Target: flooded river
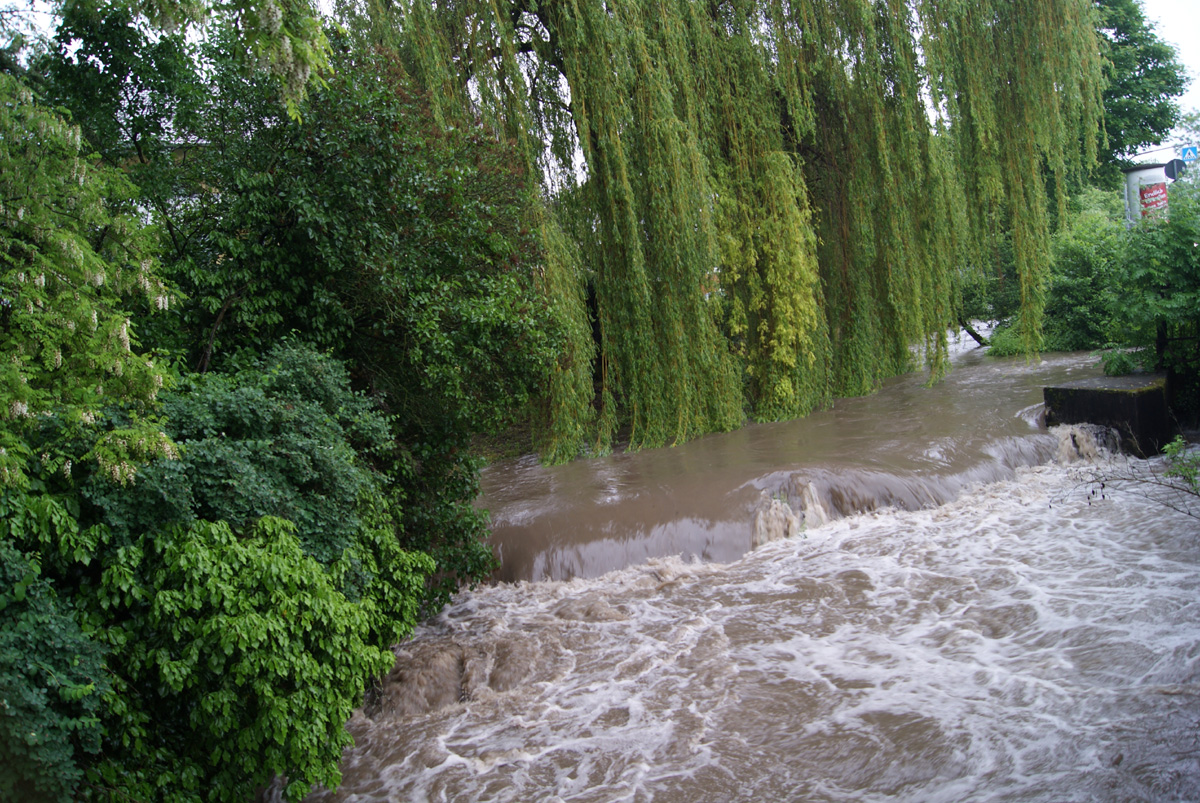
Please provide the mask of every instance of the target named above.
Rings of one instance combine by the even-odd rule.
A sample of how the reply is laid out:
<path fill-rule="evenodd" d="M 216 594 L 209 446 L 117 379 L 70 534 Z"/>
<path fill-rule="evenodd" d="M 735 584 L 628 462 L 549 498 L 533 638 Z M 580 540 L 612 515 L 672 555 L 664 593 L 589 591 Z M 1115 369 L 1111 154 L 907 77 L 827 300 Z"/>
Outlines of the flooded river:
<path fill-rule="evenodd" d="M 1039 364 L 987 359 L 965 352 L 947 381 L 927 389 L 919 376 L 899 378 L 870 398 L 848 400 L 800 422 L 757 426 L 678 447 L 544 468 L 526 460 L 492 466 L 484 479 L 507 581 L 468 592 L 397 650 L 397 667 L 349 724 L 357 745 L 344 756 L 342 788 L 312 795 L 312 801 L 756 801 L 1200 801 L 1200 522 L 1147 500 L 1137 486 L 1093 485 L 1087 438 L 1046 430 L 1039 420 L 1042 385 L 1097 373 L 1086 356 L 1055 357 Z M 1121 461 L 1104 471 L 1144 470 L 1147 464 Z"/>

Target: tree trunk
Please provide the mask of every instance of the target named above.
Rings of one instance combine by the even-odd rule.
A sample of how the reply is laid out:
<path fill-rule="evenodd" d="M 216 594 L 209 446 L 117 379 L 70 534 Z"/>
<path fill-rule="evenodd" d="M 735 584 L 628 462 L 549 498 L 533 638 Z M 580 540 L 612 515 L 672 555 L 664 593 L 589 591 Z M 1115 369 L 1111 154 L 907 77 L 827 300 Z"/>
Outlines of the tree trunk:
<path fill-rule="evenodd" d="M 961 328 L 965 330 L 980 346 L 989 346 L 990 344 L 987 338 L 978 333 L 964 318 L 959 317 L 958 322 Z"/>

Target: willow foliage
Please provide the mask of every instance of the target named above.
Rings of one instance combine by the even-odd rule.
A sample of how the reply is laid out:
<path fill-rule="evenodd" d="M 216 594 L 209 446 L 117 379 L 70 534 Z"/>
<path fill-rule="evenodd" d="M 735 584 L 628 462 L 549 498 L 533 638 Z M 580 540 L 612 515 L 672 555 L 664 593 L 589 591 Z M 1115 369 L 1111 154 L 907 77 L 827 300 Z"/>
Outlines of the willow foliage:
<path fill-rule="evenodd" d="M 955 316 L 960 276 L 987 263 L 998 235 L 1011 232 L 1021 286 L 1020 330 L 1029 348 L 1037 348 L 1048 267 L 1048 189 L 1093 159 L 1100 108 L 1100 59 L 1091 4 L 1081 0 L 445 0 L 402 0 L 396 6 L 370 12 L 429 91 L 443 123 L 479 116 L 522 144 L 530 166 L 540 168 L 545 199 L 546 288 L 574 333 L 544 405 L 543 448 L 560 459 L 586 445 L 586 432 L 604 449 L 623 425 L 633 447 L 664 444 L 737 425 L 747 411 L 760 419 L 799 416 L 839 395 L 869 392 L 885 377 L 910 368 L 914 346 L 921 346 L 935 376 L 944 369 L 945 333 Z"/>

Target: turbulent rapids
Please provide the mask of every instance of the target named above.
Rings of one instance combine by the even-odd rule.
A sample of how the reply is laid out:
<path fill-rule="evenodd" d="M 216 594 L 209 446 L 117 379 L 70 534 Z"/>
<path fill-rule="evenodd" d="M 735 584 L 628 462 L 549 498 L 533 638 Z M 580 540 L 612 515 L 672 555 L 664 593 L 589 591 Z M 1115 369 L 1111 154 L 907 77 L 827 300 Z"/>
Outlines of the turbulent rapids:
<path fill-rule="evenodd" d="M 1200 800 L 1200 522 L 1148 500 L 1135 485 L 1099 488 L 1088 480 L 1105 469 L 1103 445 L 1085 432 L 1048 432 L 1039 423 L 1034 390 L 1049 378 L 1093 370 L 1085 358 L 1065 358 L 1038 366 L 966 358 L 944 386 L 927 389 L 911 378 L 796 424 L 762 426 L 689 445 L 692 449 L 623 456 L 550 470 L 517 462 L 488 479 L 500 546 L 516 579 L 469 592 L 397 649 L 397 663 L 349 725 L 357 743 L 345 755 L 343 788 L 313 794 L 312 801 L 1115 801 Z"/>

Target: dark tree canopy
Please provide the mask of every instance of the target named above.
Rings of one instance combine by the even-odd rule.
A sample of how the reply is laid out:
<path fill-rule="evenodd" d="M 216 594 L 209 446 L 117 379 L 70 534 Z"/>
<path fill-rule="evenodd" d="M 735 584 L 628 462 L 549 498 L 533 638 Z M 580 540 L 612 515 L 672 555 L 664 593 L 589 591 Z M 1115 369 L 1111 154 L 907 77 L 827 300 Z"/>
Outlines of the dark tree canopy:
<path fill-rule="evenodd" d="M 1109 181 L 1118 180 L 1120 171 L 1138 151 L 1161 142 L 1181 119 L 1177 99 L 1186 89 L 1187 79 L 1173 47 L 1160 39 L 1146 19 L 1139 0 L 1095 0 L 1100 16 L 1101 35 L 1106 44 L 1105 55 L 1108 60 L 1104 72 L 1106 83 L 1103 94 L 1107 142 L 1099 155 L 1102 178 Z"/>

